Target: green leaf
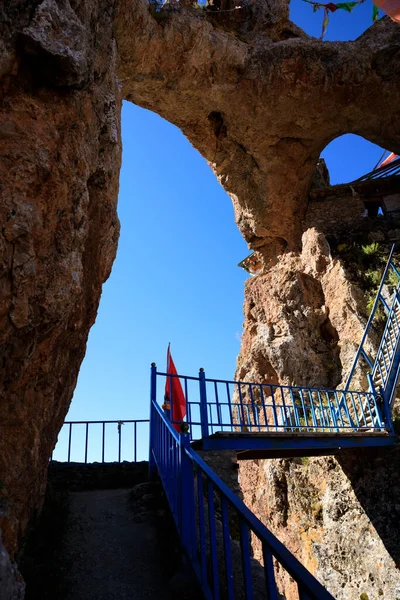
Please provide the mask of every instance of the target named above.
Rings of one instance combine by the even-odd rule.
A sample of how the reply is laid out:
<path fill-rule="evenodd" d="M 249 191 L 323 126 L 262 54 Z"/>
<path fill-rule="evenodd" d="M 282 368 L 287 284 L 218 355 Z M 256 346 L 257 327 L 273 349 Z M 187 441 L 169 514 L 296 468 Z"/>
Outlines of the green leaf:
<path fill-rule="evenodd" d="M 378 19 L 379 13 L 379 9 L 374 3 L 372 17 L 373 22 L 376 22 Z"/>
<path fill-rule="evenodd" d="M 342 9 L 346 11 L 351 13 L 353 9 L 358 3 L 359 2 L 346 2 L 344 3 L 336 3 L 337 8 Z"/>

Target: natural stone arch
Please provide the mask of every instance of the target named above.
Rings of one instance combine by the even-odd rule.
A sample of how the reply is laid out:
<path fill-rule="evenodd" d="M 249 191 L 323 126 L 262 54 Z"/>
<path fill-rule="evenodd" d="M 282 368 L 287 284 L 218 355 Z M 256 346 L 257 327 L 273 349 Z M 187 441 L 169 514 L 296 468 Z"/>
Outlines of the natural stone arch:
<path fill-rule="evenodd" d="M 120 62 L 119 69 L 124 97 L 153 110 L 177 125 L 206 158 L 233 200 L 238 225 L 251 247 L 263 246 L 270 237 L 281 238 L 291 247 L 298 247 L 300 242 L 299 224 L 316 162 L 322 150 L 330 141 L 347 132 L 355 133 L 390 149 L 399 148 L 399 128 L 398 109 L 392 104 L 397 82 L 399 32 L 392 22 L 386 19 L 369 30 L 355 42 L 339 43 L 322 42 L 309 37 L 287 21 L 286 3 L 272 3 L 279 8 L 274 23 L 261 27 L 257 18 L 250 16 L 245 33 L 241 24 L 217 27 L 195 9 L 166 9 L 162 23 L 149 12 L 147 2 L 143 0 L 133 5 L 122 2 L 116 24 Z M 256 5 L 264 16 L 269 14 L 269 3 L 260 2 Z M 150 40 L 152 61 L 147 61 L 144 40 Z M 141 24 L 136 40 L 126 33 L 134 31 L 137 22 Z"/>
<path fill-rule="evenodd" d="M 385 18 L 353 43 L 325 43 L 312 39 L 288 22 L 286 2 L 258 0 L 238 23 L 229 18 L 223 23 L 192 8 L 167 9 L 162 21 L 151 12 L 146 0 L 12 0 L 0 8 L 2 58 L 0 62 L 2 187 L 2 263 L 0 289 L 2 366 L 0 377 L 2 400 L 0 443 L 0 478 L 4 483 L 4 507 L 0 520 L 8 549 L 12 550 L 43 497 L 48 460 L 71 399 L 90 328 L 94 321 L 103 283 L 111 269 L 118 238 L 116 203 L 120 157 L 119 118 L 121 96 L 156 112 L 178 126 L 208 161 L 233 199 L 238 226 L 252 247 L 261 247 L 266 256 L 300 246 L 300 224 L 315 163 L 323 147 L 336 136 L 351 131 L 399 153 L 399 36 L 398 27 Z"/>

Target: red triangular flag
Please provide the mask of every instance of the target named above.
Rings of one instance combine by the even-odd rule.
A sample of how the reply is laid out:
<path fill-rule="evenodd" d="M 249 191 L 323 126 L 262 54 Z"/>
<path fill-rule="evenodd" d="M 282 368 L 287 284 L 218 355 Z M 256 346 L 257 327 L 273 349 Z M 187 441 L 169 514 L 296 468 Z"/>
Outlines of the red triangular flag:
<path fill-rule="evenodd" d="M 186 414 L 186 401 L 180 381 L 179 377 L 167 377 L 165 389 L 165 400 L 170 403 L 171 409 L 170 417 L 174 427 L 179 434 L 180 432 L 180 426 Z M 169 344 L 167 354 L 167 373 L 173 375 L 177 375 L 177 371 L 170 352 L 170 346 Z"/>

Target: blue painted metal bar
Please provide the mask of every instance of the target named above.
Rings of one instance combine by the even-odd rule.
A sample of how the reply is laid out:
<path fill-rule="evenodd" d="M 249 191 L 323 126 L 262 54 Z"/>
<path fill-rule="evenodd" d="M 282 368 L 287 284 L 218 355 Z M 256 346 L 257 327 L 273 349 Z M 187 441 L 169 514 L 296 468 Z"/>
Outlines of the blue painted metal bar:
<path fill-rule="evenodd" d="M 247 523 L 241 519 L 240 522 L 240 540 L 241 548 L 242 564 L 244 584 L 245 596 L 246 600 L 253 600 L 253 591 L 252 578 L 250 556 L 250 532 Z"/>
<path fill-rule="evenodd" d="M 300 427 L 300 421 L 297 408 L 295 401 L 295 400 L 292 388 L 289 391 L 292 402 L 293 409 L 295 422 L 296 427 Z"/>
<path fill-rule="evenodd" d="M 293 428 L 293 424 L 292 413 L 290 404 L 288 405 L 286 401 L 285 394 L 281 388 L 281 394 L 283 411 L 283 423 L 286 425 L 288 429 L 292 429 Z M 290 398 L 290 393 L 289 396 Z"/>
<path fill-rule="evenodd" d="M 349 376 L 344 389 L 346 391 L 348 391 L 356 368 L 365 342 L 372 322 L 378 307 L 382 294 L 382 290 L 390 269 L 395 249 L 395 245 L 393 245 L 383 274 L 382 278 L 375 300 L 374 304 L 372 309 L 363 335 L 358 349 L 355 356 L 352 367 L 350 371 Z"/>
<path fill-rule="evenodd" d="M 231 398 L 230 394 L 229 383 L 227 382 L 225 382 L 227 394 L 228 403 L 230 418 L 231 416 L 231 424 L 232 422 L 231 431 L 233 431 L 234 430 L 233 425 L 234 421 L 234 417 L 233 415 Z"/>
<path fill-rule="evenodd" d="M 385 308 L 388 313 L 390 310 L 389 306 L 386 301 L 382 294 L 379 294 L 379 300 L 381 301 Z"/>
<path fill-rule="evenodd" d="M 263 410 L 265 424 L 265 428 L 268 428 L 268 418 L 266 410 L 264 395 L 263 387 L 260 383 L 259 385 L 260 391 L 260 397 Z"/>
<path fill-rule="evenodd" d="M 214 382 L 214 390 L 217 408 L 218 421 L 218 425 L 222 425 L 223 420 L 222 418 L 221 407 L 219 403 L 218 389 L 218 385 L 217 382 Z"/>
<path fill-rule="evenodd" d="M 106 463 L 106 425 L 113 424 L 118 426 L 119 421 L 113 420 L 95 421 L 89 420 L 87 421 L 65 421 L 63 425 L 67 430 L 67 434 L 66 447 L 64 447 L 64 441 L 61 436 L 52 454 L 52 460 L 64 460 L 70 463 L 72 458 L 79 462 L 87 463 L 89 460 L 89 445 L 92 447 L 90 460 Z M 133 424 L 134 440 L 137 439 L 136 429 L 138 425 L 147 425 L 150 419 L 133 419 L 123 421 L 124 423 Z M 84 435 L 73 436 L 73 431 L 76 426 L 84 426 Z M 136 461 L 137 455 L 133 450 L 132 454 L 126 456 L 127 459 Z M 71 455 L 74 448 L 74 451 L 77 445 L 80 453 Z M 94 455 L 93 446 L 97 446 L 96 455 Z M 98 443 L 92 444 L 94 435 Z M 98 425 L 98 428 L 92 428 L 91 425 Z M 117 441 L 117 453 L 119 445 Z"/>
<path fill-rule="evenodd" d="M 198 504 L 199 526 L 200 557 L 201 575 L 200 582 L 204 591 L 208 587 L 207 570 L 207 561 L 206 538 L 205 524 L 204 509 L 204 499 L 203 480 L 203 476 L 201 472 L 197 476 L 197 486 L 198 490 L 197 499 Z"/>
<path fill-rule="evenodd" d="M 186 449 L 190 447 L 190 441 L 188 436 L 183 434 L 180 438 L 180 473 L 177 468 L 176 478 L 180 475 L 182 480 L 186 484 L 180 486 L 180 511 L 182 539 L 182 543 L 187 552 L 189 557 L 192 562 L 196 562 L 197 558 L 196 530 L 195 509 L 194 474 L 194 466 L 187 453 Z"/>
<path fill-rule="evenodd" d="M 214 486 L 227 500 L 229 504 L 237 513 L 241 521 L 241 531 L 245 532 L 242 523 L 246 526 L 246 531 L 250 530 L 260 539 L 262 543 L 296 582 L 301 583 L 301 586 L 309 595 L 310 600 L 334 600 L 330 593 L 324 588 L 267 528 L 244 504 L 212 470 L 200 457 L 192 448 L 186 450 L 193 461 L 206 478 L 212 482 Z"/>
<path fill-rule="evenodd" d="M 213 600 L 219 600 L 220 594 L 218 560 L 217 550 L 216 527 L 215 517 L 214 494 L 214 482 L 207 477 L 207 497 L 208 507 L 209 529 L 210 544 L 211 566 L 211 573 L 213 596 Z"/>
<path fill-rule="evenodd" d="M 361 354 L 367 362 L 371 369 L 373 369 L 373 363 L 372 361 L 364 349 L 362 348 L 360 352 L 361 352 Z"/>
<path fill-rule="evenodd" d="M 201 426 L 202 438 L 208 437 L 209 433 L 208 428 L 207 401 L 206 381 L 205 376 L 204 369 L 200 369 L 199 374 L 199 383 L 200 405 Z"/>
<path fill-rule="evenodd" d="M 358 416 L 358 412 L 356 406 L 356 404 L 354 398 L 354 392 L 349 392 L 348 395 L 350 398 L 352 403 L 353 411 L 353 417 L 355 420 L 355 424 L 356 428 L 360 428 L 360 424 Z"/>
<path fill-rule="evenodd" d="M 104 464 L 105 460 L 105 424 L 103 421 L 102 428 L 102 461 Z M 135 460 L 136 462 L 136 458 L 135 456 Z"/>
<path fill-rule="evenodd" d="M 203 440 L 203 449 L 212 451 L 229 450 L 234 450 L 238 452 L 250 450 L 258 450 L 264 452 L 266 458 L 268 458 L 270 452 L 278 453 L 283 451 L 288 452 L 293 452 L 292 456 L 304 456 L 301 451 L 314 452 L 325 451 L 326 454 L 334 454 L 335 450 L 347 448 L 377 447 L 392 446 L 397 442 L 397 437 L 392 435 L 363 435 L 362 432 L 355 436 L 352 428 L 347 428 L 347 430 L 343 430 L 338 434 L 325 435 L 317 437 L 311 436 L 306 438 L 297 436 L 294 432 L 293 437 L 276 437 L 273 433 L 269 433 L 264 436 L 255 436 L 250 440 L 246 437 L 237 437 L 233 439 L 228 437 L 214 437 Z"/>
<path fill-rule="evenodd" d="M 86 423 L 85 436 L 85 457 L 84 462 L 87 463 L 88 455 L 88 447 L 89 429 L 89 422 Z"/>
<path fill-rule="evenodd" d="M 274 387 L 272 386 L 270 387 L 271 391 L 271 397 L 273 414 L 274 418 L 275 429 L 277 432 L 278 428 L 278 419 L 276 409 L 276 405 L 274 391 Z"/>
<path fill-rule="evenodd" d="M 273 562 L 273 558 L 272 554 L 265 543 L 262 545 L 263 555 L 264 568 L 266 584 L 267 600 L 279 600 L 277 587 L 276 584 L 274 567 Z"/>
<path fill-rule="evenodd" d="M 245 412 L 241 388 L 241 382 L 237 382 L 238 391 L 239 399 L 239 404 L 241 412 L 241 421 L 240 423 L 242 429 L 246 424 Z"/>
<path fill-rule="evenodd" d="M 312 392 L 308 390 L 308 395 L 310 404 L 312 420 L 313 424 L 314 427 L 318 427 L 318 425 L 315 412 L 314 404 L 314 400 L 312 394 Z"/>
<path fill-rule="evenodd" d="M 69 432 L 68 449 L 68 457 L 67 461 L 68 463 L 70 462 L 71 450 L 72 431 L 72 427 L 73 423 L 71 421 L 69 424 Z"/>
<path fill-rule="evenodd" d="M 252 565 L 250 550 L 250 531 L 259 538 L 264 549 L 264 555 L 268 557 L 264 570 L 268 576 L 265 583 L 270 599 L 274 600 L 275 584 L 273 574 L 272 556 L 307 593 L 311 600 L 332 600 L 334 599 L 277 539 L 249 510 L 243 503 L 220 479 L 190 446 L 187 436 L 178 436 L 166 416 L 155 402 L 152 402 L 151 424 L 154 429 L 153 440 L 164 438 L 168 443 L 160 445 L 156 443 L 152 449 L 161 480 L 176 524 L 183 548 L 193 567 L 193 571 L 198 576 L 206 600 L 218 600 L 220 592 L 219 571 L 220 567 L 218 563 L 216 517 L 214 505 L 214 492 L 219 493 L 221 500 L 225 556 L 226 580 L 229 600 L 234 598 L 232 555 L 230 551 L 230 522 L 228 513 L 229 507 L 236 512 L 240 520 L 241 540 L 241 555 L 246 596 L 249 600 L 253 598 Z M 208 533 L 205 526 L 204 513 L 204 491 L 203 480 L 207 481 Z M 194 502 L 195 495 L 194 468 L 196 473 L 198 528 L 194 516 L 196 509 Z M 207 548 L 209 544 L 210 551 L 211 571 L 207 568 Z M 171 462 L 171 453 L 182 459 Z M 180 499 L 179 503 L 175 502 L 176 490 Z M 175 474 L 172 469 L 174 463 L 178 470 Z M 190 460 L 192 465 L 185 464 L 186 459 Z"/>
<path fill-rule="evenodd" d="M 235 596 L 232 556 L 231 542 L 229 521 L 228 500 L 222 495 L 220 495 L 221 505 L 222 526 L 223 530 L 224 553 L 225 571 L 227 591 L 227 600 L 234 600 Z"/>
<path fill-rule="evenodd" d="M 258 416 L 258 414 L 254 398 L 253 391 L 253 385 L 249 383 L 249 390 L 253 415 L 253 422 L 256 427 L 257 427 L 258 431 L 260 431 Z"/>
<path fill-rule="evenodd" d="M 317 392 L 319 403 L 319 408 L 322 422 L 324 429 L 327 427 L 329 427 L 329 421 L 326 421 L 324 408 L 322 403 L 321 392 L 319 391 Z"/>

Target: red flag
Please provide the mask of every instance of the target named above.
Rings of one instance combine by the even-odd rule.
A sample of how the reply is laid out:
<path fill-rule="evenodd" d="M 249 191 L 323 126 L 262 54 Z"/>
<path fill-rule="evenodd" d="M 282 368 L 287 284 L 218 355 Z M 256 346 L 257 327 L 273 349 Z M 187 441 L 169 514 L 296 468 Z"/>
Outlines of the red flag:
<path fill-rule="evenodd" d="M 378 169 L 379 168 L 381 168 L 385 166 L 391 162 L 398 157 L 396 154 L 392 153 L 379 165 Z"/>
<path fill-rule="evenodd" d="M 177 432 L 180 433 L 180 426 L 186 414 L 186 401 L 179 378 L 177 377 L 167 377 L 165 389 L 165 401 L 170 403 L 171 409 L 171 421 L 174 421 L 173 425 Z M 167 373 L 173 375 L 177 375 L 177 371 L 170 352 L 170 346 L 169 344 L 167 354 Z"/>

